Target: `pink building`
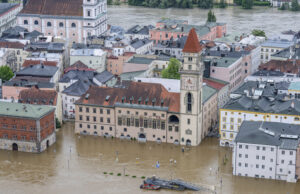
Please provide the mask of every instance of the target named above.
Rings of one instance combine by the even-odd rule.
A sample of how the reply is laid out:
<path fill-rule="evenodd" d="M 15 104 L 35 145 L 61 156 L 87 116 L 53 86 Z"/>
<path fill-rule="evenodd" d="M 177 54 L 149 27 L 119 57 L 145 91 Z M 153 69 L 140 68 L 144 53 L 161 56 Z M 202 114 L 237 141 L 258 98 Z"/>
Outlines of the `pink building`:
<path fill-rule="evenodd" d="M 85 42 L 87 37 L 94 35 L 98 36 L 104 34 L 107 30 L 107 5 L 106 0 L 59 0 L 29 0 L 22 11 L 18 15 L 17 22 L 19 26 L 26 28 L 30 31 L 36 30 L 46 35 L 63 37 L 72 42 Z"/>
<path fill-rule="evenodd" d="M 154 41 L 154 43 L 158 43 L 162 41 L 170 40 L 172 38 L 175 40 L 183 36 L 187 36 L 189 32 L 192 28 L 195 28 L 199 40 L 213 40 L 217 38 L 220 38 L 225 35 L 227 30 L 226 28 L 226 24 L 220 23 L 207 23 L 204 25 L 191 25 L 187 23 L 189 22 L 182 20 L 178 20 L 164 19 L 156 23 L 156 28 L 152 29 L 151 28 L 149 32 L 150 34 L 150 39 Z"/>
<path fill-rule="evenodd" d="M 108 71 L 115 75 L 119 75 L 123 73 L 123 67 L 124 63 L 125 63 L 136 53 L 129 52 L 125 52 L 123 55 L 119 56 L 111 56 L 107 57 L 107 65 L 106 63 L 107 69 L 106 67 L 107 71 Z"/>

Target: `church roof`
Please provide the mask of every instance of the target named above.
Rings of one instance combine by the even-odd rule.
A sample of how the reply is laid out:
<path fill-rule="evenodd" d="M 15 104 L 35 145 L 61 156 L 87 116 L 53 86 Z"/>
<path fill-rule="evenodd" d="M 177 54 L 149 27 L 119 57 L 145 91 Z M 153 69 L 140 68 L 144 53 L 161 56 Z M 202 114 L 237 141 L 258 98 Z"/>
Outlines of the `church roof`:
<path fill-rule="evenodd" d="M 195 29 L 196 28 L 192 28 L 189 33 L 187 40 L 183 49 L 183 52 L 190 53 L 197 53 L 201 51 L 202 49 L 199 42 Z"/>

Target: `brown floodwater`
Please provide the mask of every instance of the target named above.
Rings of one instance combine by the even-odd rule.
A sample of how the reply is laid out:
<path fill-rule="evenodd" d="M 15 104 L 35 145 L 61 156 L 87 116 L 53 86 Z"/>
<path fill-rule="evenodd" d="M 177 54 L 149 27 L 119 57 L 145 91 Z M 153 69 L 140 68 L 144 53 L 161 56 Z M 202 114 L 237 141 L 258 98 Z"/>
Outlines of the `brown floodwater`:
<path fill-rule="evenodd" d="M 38 193 L 109 193 L 148 193 L 152 191 L 139 190 L 139 186 L 142 182 L 141 176 L 150 176 L 155 175 L 164 178 L 179 178 L 206 188 L 206 190 L 198 193 L 213 193 L 214 187 L 217 193 L 258 193 L 287 194 L 300 193 L 300 183 L 294 184 L 278 181 L 257 179 L 231 176 L 231 150 L 219 147 L 217 138 L 207 138 L 198 146 L 182 152 L 181 147 L 170 144 L 159 144 L 149 142 L 145 144 L 130 141 L 111 139 L 105 139 L 100 137 L 86 136 L 78 136 L 74 134 L 74 125 L 68 122 L 57 134 L 57 143 L 41 154 L 35 154 L 0 150 L 0 194 L 13 193 L 17 194 Z M 174 191 L 160 190 L 159 193 L 174 193 Z M 160 161 L 160 169 L 155 167 L 156 161 Z M 224 164 L 225 154 L 229 161 Z M 188 191 L 183 193 L 196 193 Z M 222 179 L 222 187 L 219 181 Z M 113 172 L 113 176 L 108 174 Z M 116 175 L 121 172 L 121 176 Z M 131 177 L 136 175 L 136 179 Z M 170 161 L 175 160 L 176 163 Z M 108 173 L 106 176 L 104 172 Z"/>

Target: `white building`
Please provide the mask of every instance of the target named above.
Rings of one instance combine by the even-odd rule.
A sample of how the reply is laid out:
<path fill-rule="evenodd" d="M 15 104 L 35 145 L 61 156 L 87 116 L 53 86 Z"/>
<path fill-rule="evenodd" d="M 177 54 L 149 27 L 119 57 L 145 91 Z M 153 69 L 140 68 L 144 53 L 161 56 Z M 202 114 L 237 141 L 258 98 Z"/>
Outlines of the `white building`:
<path fill-rule="evenodd" d="M 1 36 L 3 31 L 7 30 L 7 29 L 16 25 L 16 17 L 18 13 L 19 13 L 22 8 L 22 2 L 21 4 L 13 3 L 0 3 L 0 36 Z"/>
<path fill-rule="evenodd" d="M 286 124 L 275 122 L 262 122 L 244 121 L 241 126 L 238 134 L 235 140 L 233 148 L 232 161 L 233 173 L 234 175 L 269 179 L 284 180 L 288 182 L 296 182 L 299 177 L 299 170 L 295 170 L 299 167 L 299 160 L 300 152 L 296 152 L 299 150 L 299 144 L 300 136 L 299 125 Z"/>
<path fill-rule="evenodd" d="M 141 39 L 136 39 L 132 41 L 131 41 L 129 45 L 126 47 L 125 51 L 128 52 L 135 52 L 137 54 L 146 54 L 150 52 L 153 46 L 153 41 L 148 39 L 144 39 L 140 40 Z"/>
<path fill-rule="evenodd" d="M 265 63 L 271 60 L 271 55 L 272 55 L 284 49 L 288 48 L 293 45 L 293 42 L 291 41 L 280 39 L 276 39 L 272 40 L 270 39 L 261 44 L 261 62 L 264 63 Z"/>
<path fill-rule="evenodd" d="M 74 64 L 75 62 L 80 61 L 87 65 L 90 68 L 94 69 L 98 72 L 102 72 L 105 70 L 106 66 L 106 55 L 107 53 L 101 49 L 92 49 L 86 48 L 80 49 L 76 49 L 72 48 L 74 49 L 70 49 L 70 65 Z"/>

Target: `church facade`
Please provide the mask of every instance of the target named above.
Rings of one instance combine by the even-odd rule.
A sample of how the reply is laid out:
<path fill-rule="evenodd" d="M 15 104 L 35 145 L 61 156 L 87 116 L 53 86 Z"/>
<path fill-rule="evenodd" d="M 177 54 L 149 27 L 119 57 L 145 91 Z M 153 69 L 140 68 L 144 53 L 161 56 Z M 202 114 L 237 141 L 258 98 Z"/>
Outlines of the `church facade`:
<path fill-rule="evenodd" d="M 207 95 L 203 101 L 203 93 L 206 94 L 209 90 L 208 86 L 204 86 L 202 82 L 203 66 L 201 59 L 202 48 L 200 46 L 195 30 L 191 29 L 183 51 L 184 55 L 184 61 L 180 68 L 180 92 L 169 92 L 163 85 L 156 83 L 152 83 L 124 81 L 114 88 L 92 86 L 75 104 L 75 133 L 87 135 L 92 135 L 144 141 L 153 141 L 195 146 L 200 144 L 202 140 L 208 132 L 209 127 L 203 127 L 203 104 L 210 101 L 214 95 Z"/>
<path fill-rule="evenodd" d="M 70 42 L 85 43 L 87 36 L 98 36 L 107 32 L 107 0 L 59 0 L 61 1 L 53 0 L 28 0 L 22 11 L 17 15 L 17 24 L 31 31 L 35 30 L 45 34 L 45 36 L 54 36 L 63 38 Z"/>

